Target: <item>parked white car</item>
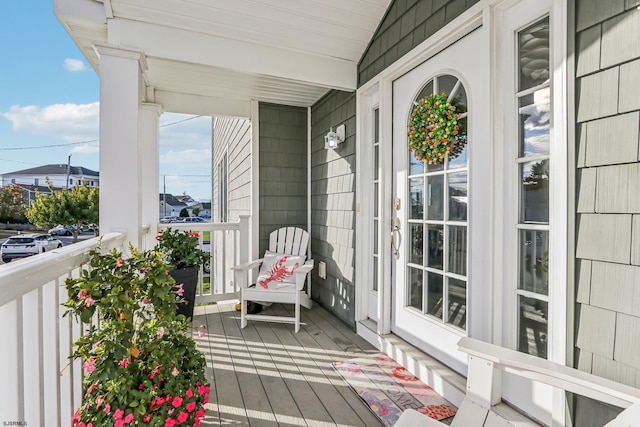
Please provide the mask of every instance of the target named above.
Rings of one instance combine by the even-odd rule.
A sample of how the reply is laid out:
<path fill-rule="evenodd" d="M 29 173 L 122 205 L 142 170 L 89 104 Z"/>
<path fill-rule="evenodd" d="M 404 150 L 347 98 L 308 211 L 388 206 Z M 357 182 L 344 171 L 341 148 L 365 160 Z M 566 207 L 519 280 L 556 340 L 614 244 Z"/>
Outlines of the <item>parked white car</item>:
<path fill-rule="evenodd" d="M 52 235 L 59 235 L 70 236 L 73 234 L 74 228 L 73 226 L 69 226 L 57 225 L 57 226 L 49 230 L 48 233 Z"/>
<path fill-rule="evenodd" d="M 1 246 L 1 257 L 3 262 L 8 263 L 13 259 L 22 258 L 52 250 L 63 246 L 62 242 L 48 234 L 20 234 L 8 238 Z"/>
<path fill-rule="evenodd" d="M 187 217 L 183 219 L 183 222 L 188 223 L 199 223 L 206 222 L 205 219 L 204 219 L 200 217 Z"/>

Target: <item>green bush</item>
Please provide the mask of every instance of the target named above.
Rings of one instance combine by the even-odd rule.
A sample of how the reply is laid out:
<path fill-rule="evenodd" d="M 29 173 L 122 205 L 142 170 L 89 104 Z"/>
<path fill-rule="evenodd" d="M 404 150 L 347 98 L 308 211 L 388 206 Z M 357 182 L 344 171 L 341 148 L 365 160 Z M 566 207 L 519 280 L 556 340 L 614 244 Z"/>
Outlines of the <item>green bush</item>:
<path fill-rule="evenodd" d="M 167 273 L 169 267 L 164 261 L 160 251 L 139 251 L 130 247 L 131 257 L 126 258 L 117 249 L 104 254 L 97 250 L 92 251 L 88 267 L 83 270 L 80 277 L 66 280 L 68 297 L 66 314 L 71 314 L 87 324 L 98 314 L 99 326 L 89 326 L 86 334 L 75 343 L 76 349 L 72 357 L 81 359 L 85 375 L 83 381 L 84 395 L 82 403 L 74 415 L 73 425 L 78 427 L 117 426 L 132 425 L 145 426 L 200 425 L 208 399 L 209 385 L 204 374 L 206 363 L 204 356 L 197 348 L 183 316 L 176 314 L 175 305 L 180 299 L 180 288 Z"/>

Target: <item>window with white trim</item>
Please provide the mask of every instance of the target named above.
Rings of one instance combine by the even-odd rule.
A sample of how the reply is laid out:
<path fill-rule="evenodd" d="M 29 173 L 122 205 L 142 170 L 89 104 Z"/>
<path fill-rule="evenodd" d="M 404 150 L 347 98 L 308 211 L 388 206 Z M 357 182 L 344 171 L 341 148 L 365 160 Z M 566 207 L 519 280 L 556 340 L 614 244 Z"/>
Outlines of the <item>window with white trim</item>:
<path fill-rule="evenodd" d="M 442 74 L 434 77 L 428 81 L 414 100 L 416 102 L 422 98 L 442 92 L 447 94 L 447 101 L 453 105 L 459 115 L 459 132 L 455 138 L 465 147 L 459 154 L 438 165 L 431 165 L 417 158 L 411 153 L 408 167 L 409 173 L 407 186 L 409 190 L 408 241 L 409 254 L 407 268 L 408 288 L 406 306 L 442 323 L 466 330 L 467 309 L 468 257 L 468 189 L 467 122 L 468 118 L 466 89 L 457 76 Z"/>
<path fill-rule="evenodd" d="M 546 17 L 517 32 L 517 86 L 515 97 L 517 108 L 518 154 L 515 161 L 518 169 L 519 189 L 517 235 L 518 242 L 517 301 L 518 326 L 517 349 L 522 352 L 546 358 L 548 347 L 549 280 L 548 275 L 549 247 L 549 181 L 551 106 L 551 89 L 549 43 L 549 17 Z"/>
<path fill-rule="evenodd" d="M 218 182 L 218 222 L 228 222 L 228 166 L 227 151 L 222 156 L 217 166 Z"/>

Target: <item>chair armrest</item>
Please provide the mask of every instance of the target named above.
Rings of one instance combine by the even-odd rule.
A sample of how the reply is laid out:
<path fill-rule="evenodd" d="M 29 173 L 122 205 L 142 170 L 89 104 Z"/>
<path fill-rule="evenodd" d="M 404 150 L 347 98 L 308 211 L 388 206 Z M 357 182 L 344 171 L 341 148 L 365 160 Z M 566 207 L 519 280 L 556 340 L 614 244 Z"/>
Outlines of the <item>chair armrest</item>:
<path fill-rule="evenodd" d="M 300 267 L 295 271 L 296 285 L 296 289 L 299 291 L 303 289 L 307 274 L 313 270 L 314 264 L 314 259 L 308 260 Z"/>
<path fill-rule="evenodd" d="M 295 273 L 297 275 L 302 274 L 306 275 L 307 273 L 311 272 L 314 266 L 314 260 L 306 260 L 305 264 L 297 269 Z"/>
<path fill-rule="evenodd" d="M 263 260 L 262 258 L 260 259 L 250 261 L 231 267 L 231 270 L 236 271 L 248 271 L 259 266 L 262 262 Z"/>

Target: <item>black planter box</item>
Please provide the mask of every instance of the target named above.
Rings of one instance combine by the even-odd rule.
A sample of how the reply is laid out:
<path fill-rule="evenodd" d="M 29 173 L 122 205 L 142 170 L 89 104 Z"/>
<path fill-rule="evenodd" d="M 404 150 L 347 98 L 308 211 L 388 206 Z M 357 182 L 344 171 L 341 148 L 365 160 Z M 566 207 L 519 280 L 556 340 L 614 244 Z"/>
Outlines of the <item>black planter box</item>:
<path fill-rule="evenodd" d="M 177 314 L 182 314 L 190 321 L 192 320 L 194 309 L 198 276 L 198 269 L 194 267 L 187 267 L 183 268 L 170 270 L 169 275 L 175 280 L 176 285 L 183 284 L 183 288 L 184 292 L 182 298 L 187 302 L 178 303 L 176 308 Z"/>

